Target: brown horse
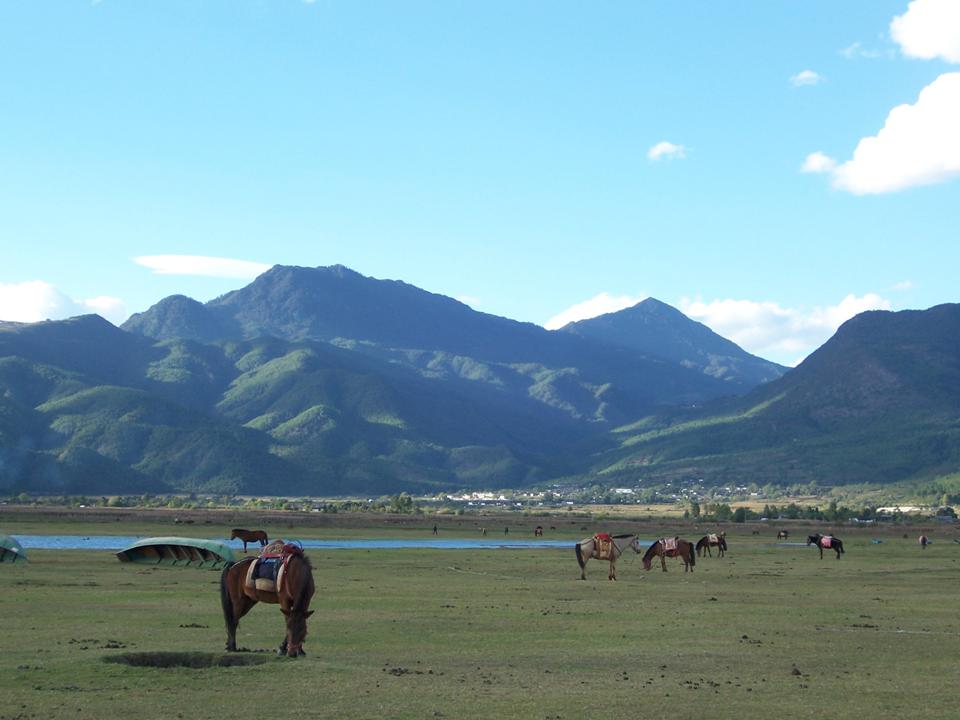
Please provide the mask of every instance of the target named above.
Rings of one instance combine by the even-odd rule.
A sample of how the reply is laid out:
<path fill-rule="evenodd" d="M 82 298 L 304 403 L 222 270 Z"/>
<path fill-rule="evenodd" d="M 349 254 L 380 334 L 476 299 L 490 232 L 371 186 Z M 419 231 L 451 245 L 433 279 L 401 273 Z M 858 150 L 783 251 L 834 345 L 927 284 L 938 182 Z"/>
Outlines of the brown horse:
<path fill-rule="evenodd" d="M 787 540 L 789 536 L 789 532 L 786 530 L 779 530 L 777 534 L 777 540 Z"/>
<path fill-rule="evenodd" d="M 679 557 L 684 563 L 685 572 L 692 571 L 696 561 L 696 555 L 694 543 L 675 537 L 667 539 L 663 538 L 653 543 L 647 550 L 642 559 L 645 570 L 650 571 L 654 557 L 660 557 L 663 572 L 667 571 L 665 559 L 669 557 Z"/>
<path fill-rule="evenodd" d="M 725 531 L 720 533 L 707 535 L 700 539 L 696 544 L 696 553 L 699 558 L 704 553 L 712 556 L 711 547 L 718 547 L 718 557 L 724 557 L 727 548 L 727 544 L 725 538 Z"/>
<path fill-rule="evenodd" d="M 925 535 L 920 535 L 918 539 L 919 545 L 920 543 L 921 549 L 925 550 L 926 546 L 930 543 L 929 538 Z"/>
<path fill-rule="evenodd" d="M 820 558 L 823 559 L 823 548 L 832 549 L 836 552 L 836 558 L 839 560 L 841 553 L 845 553 L 842 541 L 838 538 L 829 535 L 825 536 L 818 533 L 807 537 L 807 545 L 816 544 L 820 551 Z"/>
<path fill-rule="evenodd" d="M 636 553 L 641 552 L 636 535 L 632 534 L 610 535 L 603 532 L 574 545 L 578 563 L 581 569 L 581 579 L 585 581 L 585 566 L 588 559 L 593 558 L 609 561 L 608 580 L 616 581 L 615 563 L 625 549 L 630 548 Z"/>
<path fill-rule="evenodd" d="M 230 540 L 239 539 L 243 541 L 244 554 L 247 552 L 247 543 L 259 542 L 261 547 L 267 546 L 269 540 L 266 532 L 262 530 L 250 530 L 235 528 L 231 530 Z"/>
<path fill-rule="evenodd" d="M 228 636 L 226 646 L 227 651 L 236 651 L 236 633 L 239 621 L 258 601 L 280 605 L 281 612 L 285 615 L 286 634 L 278 650 L 278 654 L 293 657 L 305 654 L 302 647 L 307 633 L 306 621 L 313 613 L 309 608 L 310 601 L 315 591 L 311 565 L 300 549 L 295 546 L 286 545 L 282 557 L 283 569 L 277 580 L 276 591 L 270 591 L 248 586 L 247 579 L 251 564 L 255 563 L 259 558 L 250 557 L 228 566 L 222 572 L 220 586 L 222 608 Z"/>

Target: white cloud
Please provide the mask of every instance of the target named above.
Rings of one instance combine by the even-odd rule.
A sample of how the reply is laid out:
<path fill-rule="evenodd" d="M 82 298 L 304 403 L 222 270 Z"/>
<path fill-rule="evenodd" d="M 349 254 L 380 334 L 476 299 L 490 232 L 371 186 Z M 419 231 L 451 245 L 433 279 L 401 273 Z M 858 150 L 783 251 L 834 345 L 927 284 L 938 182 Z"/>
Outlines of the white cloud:
<path fill-rule="evenodd" d="M 898 291 L 904 291 L 912 289 L 915 286 L 911 280 L 904 280 L 894 284 L 891 289 Z"/>
<path fill-rule="evenodd" d="M 843 322 L 864 311 L 880 309 L 889 310 L 892 303 L 876 294 L 871 293 L 860 297 L 848 295 L 835 305 L 808 309 L 782 307 L 776 302 L 726 299 L 707 302 L 682 298 L 679 308 L 688 316 L 703 323 L 719 334 L 731 340 L 752 353 L 784 363 L 794 364 L 825 342 Z"/>
<path fill-rule="evenodd" d="M 681 159 L 685 158 L 687 148 L 681 144 L 676 144 L 666 141 L 661 141 L 650 148 L 647 154 L 648 159 L 652 161 L 656 161 L 663 158 L 670 159 Z"/>
<path fill-rule="evenodd" d="M 118 298 L 107 296 L 100 296 L 85 300 L 73 300 L 50 283 L 38 280 L 10 284 L 0 283 L 0 320 L 23 322 L 36 322 L 48 319 L 55 320 L 83 314 L 96 313 L 117 325 L 127 318 L 127 314 L 122 301 Z"/>
<path fill-rule="evenodd" d="M 882 51 L 864 48 L 861 42 L 858 41 L 853 43 L 849 46 L 840 50 L 839 53 L 847 59 L 855 59 L 859 58 L 872 59 L 877 59 L 883 56 Z"/>
<path fill-rule="evenodd" d="M 795 87 L 818 85 L 821 82 L 822 78 L 817 72 L 807 69 L 789 78 L 791 84 Z"/>
<path fill-rule="evenodd" d="M 227 258 L 189 255 L 154 255 L 135 257 L 133 261 L 154 271 L 155 274 L 168 275 L 185 275 L 243 279 L 251 279 L 270 269 L 271 265 L 243 260 Z"/>
<path fill-rule="evenodd" d="M 882 129 L 874 136 L 861 139 L 854 152 L 852 159 L 835 167 L 830 167 L 831 158 L 818 152 L 808 156 L 802 169 L 806 172 L 832 172 L 834 187 L 858 195 L 889 193 L 912 187 L 942 183 L 960 174 L 960 72 L 942 74 L 921 92 L 915 105 L 903 104 L 891 110 Z"/>
<path fill-rule="evenodd" d="M 806 173 L 828 173 L 833 171 L 836 166 L 836 161 L 819 150 L 807 156 L 801 168 L 801 172 Z"/>
<path fill-rule="evenodd" d="M 894 17 L 890 25 L 890 34 L 906 57 L 924 59 L 942 59 L 952 63 L 960 63 L 960 3 L 956 0 L 913 0 L 903 15 Z"/>
<path fill-rule="evenodd" d="M 468 295 L 459 295 L 454 298 L 458 301 L 473 308 L 481 304 L 481 299 L 477 297 Z"/>
<path fill-rule="evenodd" d="M 549 319 L 543 326 L 547 329 L 552 330 L 558 329 L 572 322 L 591 318 L 625 309 L 634 305 L 643 300 L 646 296 L 630 296 L 626 295 L 614 296 L 604 292 L 597 295 L 590 299 L 574 305 Z"/>

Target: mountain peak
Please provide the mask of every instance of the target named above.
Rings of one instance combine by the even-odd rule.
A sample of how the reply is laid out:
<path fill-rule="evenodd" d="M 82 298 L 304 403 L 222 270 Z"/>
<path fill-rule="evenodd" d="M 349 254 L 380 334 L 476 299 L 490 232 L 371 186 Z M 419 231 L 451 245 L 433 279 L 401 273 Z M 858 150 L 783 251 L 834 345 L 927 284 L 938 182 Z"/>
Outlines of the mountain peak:
<path fill-rule="evenodd" d="M 183 295 L 172 295 L 161 300 L 145 312 L 132 315 L 121 327 L 130 332 L 158 339 L 178 338 L 205 341 L 223 336 L 223 326 L 204 304 Z"/>
<path fill-rule="evenodd" d="M 651 297 L 623 310 L 568 324 L 560 332 L 572 333 L 610 345 L 623 347 L 668 359 L 690 368 L 696 368 L 706 374 L 726 381 L 735 386 L 751 386 L 780 377 L 785 369 L 773 363 L 749 354 L 734 343 L 718 335 L 704 325 L 689 318 L 673 306 Z"/>

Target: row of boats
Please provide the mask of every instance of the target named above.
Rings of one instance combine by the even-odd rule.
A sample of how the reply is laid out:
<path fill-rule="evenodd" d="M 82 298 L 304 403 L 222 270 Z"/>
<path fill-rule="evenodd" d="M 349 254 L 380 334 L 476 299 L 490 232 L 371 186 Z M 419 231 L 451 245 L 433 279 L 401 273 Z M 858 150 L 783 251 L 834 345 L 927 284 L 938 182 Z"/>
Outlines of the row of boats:
<path fill-rule="evenodd" d="M 228 545 L 214 540 L 179 537 L 154 537 L 141 540 L 115 554 L 121 561 L 152 565 L 177 566 L 218 569 L 235 562 L 234 552 Z M 0 563 L 28 563 L 27 553 L 15 538 L 5 535 L 0 535 Z"/>

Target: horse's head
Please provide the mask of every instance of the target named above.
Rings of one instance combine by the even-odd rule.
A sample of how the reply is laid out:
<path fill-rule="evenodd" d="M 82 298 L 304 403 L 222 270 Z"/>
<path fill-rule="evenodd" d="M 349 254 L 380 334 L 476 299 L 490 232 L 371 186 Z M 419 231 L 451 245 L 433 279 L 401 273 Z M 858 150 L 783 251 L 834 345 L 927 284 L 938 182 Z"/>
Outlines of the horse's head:
<path fill-rule="evenodd" d="M 808 546 L 812 544 L 818 544 L 818 543 L 820 536 L 821 535 L 818 534 L 814 535 L 808 536 L 807 540 L 807 544 Z"/>
<path fill-rule="evenodd" d="M 286 618 L 287 635 L 286 642 L 287 655 L 290 657 L 297 657 L 305 654 L 302 648 L 307 632 L 307 626 L 306 621 L 312 615 L 314 611 L 302 611 L 281 609 Z"/>
<path fill-rule="evenodd" d="M 657 552 L 659 545 L 659 541 L 652 544 L 646 551 L 642 559 L 644 569 L 648 571 L 652 569 L 652 562 Z"/>

